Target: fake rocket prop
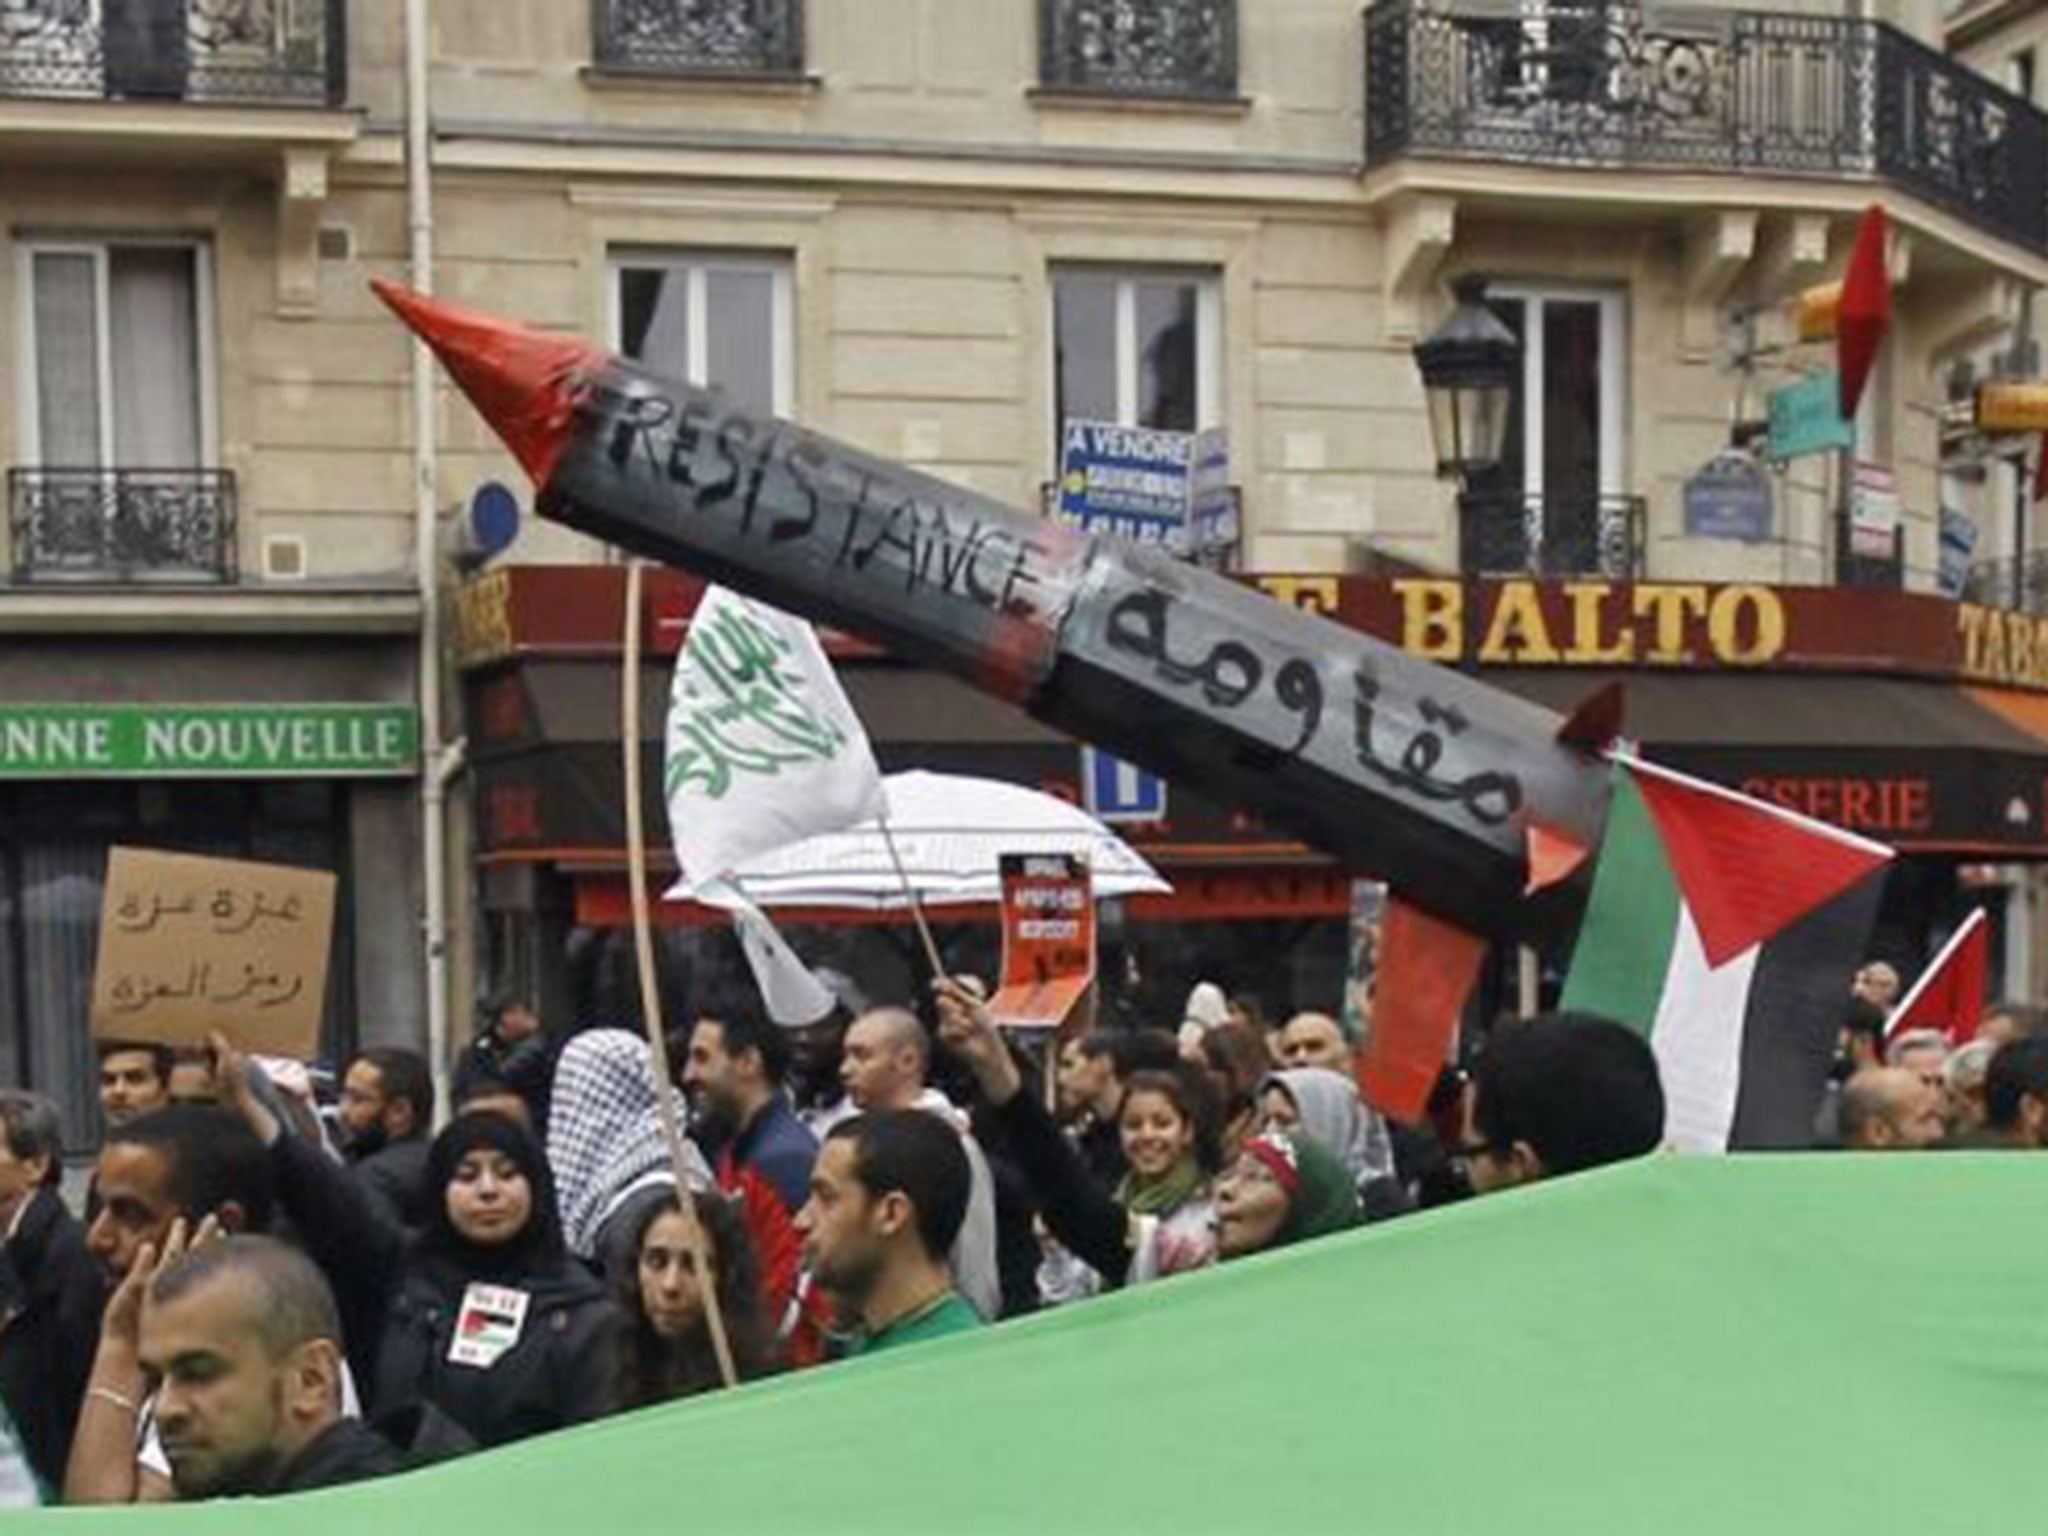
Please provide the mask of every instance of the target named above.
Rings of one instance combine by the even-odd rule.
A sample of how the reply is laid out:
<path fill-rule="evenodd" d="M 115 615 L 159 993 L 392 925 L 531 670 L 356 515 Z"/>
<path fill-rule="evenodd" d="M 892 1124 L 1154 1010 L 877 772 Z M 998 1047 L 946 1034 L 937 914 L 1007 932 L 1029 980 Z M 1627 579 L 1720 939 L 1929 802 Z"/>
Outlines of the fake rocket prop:
<path fill-rule="evenodd" d="M 717 394 L 664 378 L 582 340 L 547 335 L 379 283 L 378 294 L 425 340 L 535 481 L 540 515 L 874 642 L 1003 696 L 1054 727 L 1286 828 L 1459 930 L 1499 937 L 1533 934 L 1576 906 L 1579 893 L 1552 877 L 1552 849 L 1594 847 L 1610 787 L 1606 768 L 1553 713 L 1159 553 L 1075 531 L 776 419 L 739 412 Z"/>

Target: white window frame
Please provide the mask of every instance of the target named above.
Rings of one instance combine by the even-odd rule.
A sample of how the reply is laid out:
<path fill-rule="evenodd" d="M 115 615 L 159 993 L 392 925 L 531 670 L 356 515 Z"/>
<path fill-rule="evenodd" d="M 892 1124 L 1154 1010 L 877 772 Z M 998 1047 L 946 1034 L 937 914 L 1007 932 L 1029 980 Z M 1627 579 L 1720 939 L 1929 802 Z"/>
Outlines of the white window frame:
<path fill-rule="evenodd" d="M 786 419 L 794 419 L 796 395 L 794 321 L 794 252 L 754 252 L 682 247 L 616 246 L 607 253 L 607 327 L 610 346 L 622 352 L 622 275 L 626 270 L 656 268 L 685 273 L 687 345 L 685 383 L 708 389 L 708 275 L 715 271 L 763 273 L 771 276 L 771 389 L 773 414 Z"/>
<path fill-rule="evenodd" d="M 1115 279 L 1116 378 L 1115 389 L 1117 426 L 1136 427 L 1142 378 L 1137 343 L 1136 287 L 1139 282 L 1160 279 L 1193 283 L 1197 290 L 1195 369 L 1195 431 L 1203 431 L 1224 426 L 1222 272 L 1214 268 L 1167 266 L 1152 267 L 1102 263 L 1057 261 L 1051 264 L 1048 356 L 1052 372 L 1048 398 L 1059 401 L 1057 309 L 1060 277 L 1067 274 L 1082 274 Z M 1065 424 L 1055 422 L 1055 440 Z"/>
<path fill-rule="evenodd" d="M 1600 496 L 1609 497 L 1628 495 L 1629 478 L 1626 460 L 1627 370 L 1626 291 L 1614 288 L 1549 284 L 1491 283 L 1487 296 L 1520 302 L 1525 309 L 1521 355 L 1522 369 L 1524 496 L 1539 499 L 1544 495 L 1545 341 L 1539 310 L 1544 303 L 1596 303 L 1599 308 L 1599 374 L 1601 395 L 1599 428 Z"/>
<path fill-rule="evenodd" d="M 94 268 L 101 470 L 160 469 L 171 466 L 122 464 L 115 458 L 109 252 L 124 247 L 188 249 L 193 255 L 195 354 L 198 395 L 198 470 L 218 470 L 215 310 L 211 244 L 191 237 L 133 234 L 90 238 L 27 236 L 16 241 L 17 381 L 19 463 L 25 468 L 72 469 L 86 466 L 42 465 L 35 297 L 35 257 L 44 254 L 91 257 Z"/>

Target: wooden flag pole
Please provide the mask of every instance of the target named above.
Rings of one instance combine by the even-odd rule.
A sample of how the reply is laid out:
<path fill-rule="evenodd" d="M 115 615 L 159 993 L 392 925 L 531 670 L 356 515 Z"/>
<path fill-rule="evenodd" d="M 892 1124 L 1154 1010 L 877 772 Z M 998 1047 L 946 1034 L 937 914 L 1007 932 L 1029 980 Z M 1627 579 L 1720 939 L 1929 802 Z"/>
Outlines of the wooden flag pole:
<path fill-rule="evenodd" d="M 728 1388 L 738 1381 L 726 1325 L 708 1255 L 706 1234 L 696 1217 L 689 1162 L 676 1103 L 654 962 L 645 850 L 640 741 L 640 675 L 643 562 L 636 558 L 628 561 L 624 610 L 622 702 L 622 740 L 629 882 L 639 985 L 661 1126 L 670 1151 L 686 1240 L 721 1378 Z"/>
<path fill-rule="evenodd" d="M 906 897 L 915 926 L 935 979 L 946 977 L 947 972 L 924 914 L 922 905 L 910 880 L 896 844 L 886 814 L 878 818 L 878 825 L 886 848 Z"/>

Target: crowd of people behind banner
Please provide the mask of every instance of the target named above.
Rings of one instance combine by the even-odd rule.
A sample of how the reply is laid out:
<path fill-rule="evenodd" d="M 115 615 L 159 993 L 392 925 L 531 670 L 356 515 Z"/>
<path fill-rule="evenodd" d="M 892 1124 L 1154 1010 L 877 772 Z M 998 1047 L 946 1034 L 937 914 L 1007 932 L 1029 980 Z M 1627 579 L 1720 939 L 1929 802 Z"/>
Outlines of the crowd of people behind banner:
<path fill-rule="evenodd" d="M 1654 1152 L 1664 1137 L 1664 1095 L 1650 1047 L 1621 1025 L 1565 1013 L 1497 1024 L 1464 1072 L 1446 1071 L 1427 1124 L 1392 1125 L 1358 1095 L 1352 1042 L 1334 1015 L 1305 1011 L 1269 1027 L 1250 1001 L 1198 986 L 1178 1031 L 1114 1029 L 1066 1038 L 1044 1065 L 996 1028 L 973 979 L 939 981 L 919 1007 L 850 1005 L 806 1030 L 772 1026 L 748 992 L 698 996 L 672 1052 L 689 1123 L 686 1191 L 662 1123 L 649 1042 L 627 1029 L 549 1032 L 527 1007 L 498 1007 L 456 1072 L 452 1117 L 436 1132 L 428 1064 L 404 1049 L 370 1049 L 346 1066 L 337 1103 L 323 1111 L 303 1063 L 249 1061 L 220 1036 L 204 1051 L 102 1046 L 104 1139 L 76 1216 L 62 1194 L 64 1130 L 47 1098 L 0 1090 L 0 1383 L 9 1453 L 0 1499 L 103 1503 L 291 1492 L 357 1480 L 720 1387 L 724 1376 L 699 1275 L 715 1288 L 732 1370 L 740 1381 L 905 1346 L 1480 1193 Z M 1883 1035 L 1898 976 L 1878 963 L 1858 973 L 1816 1142 L 1856 1149 L 2048 1144 L 2048 1017 L 2032 1007 L 1999 1007 L 1959 1050 L 1938 1032 Z"/>

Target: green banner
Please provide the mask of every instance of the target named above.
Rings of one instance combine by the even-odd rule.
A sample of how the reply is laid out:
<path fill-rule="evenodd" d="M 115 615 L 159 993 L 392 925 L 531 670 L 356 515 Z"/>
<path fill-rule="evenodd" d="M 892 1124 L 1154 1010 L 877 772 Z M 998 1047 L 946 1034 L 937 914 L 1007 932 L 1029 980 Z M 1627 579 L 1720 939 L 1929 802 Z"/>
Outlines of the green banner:
<path fill-rule="evenodd" d="M 410 706 L 376 705 L 214 706 L 210 705 L 0 705 L 0 778 L 408 775 L 416 770 L 419 748 L 418 712 Z"/>

